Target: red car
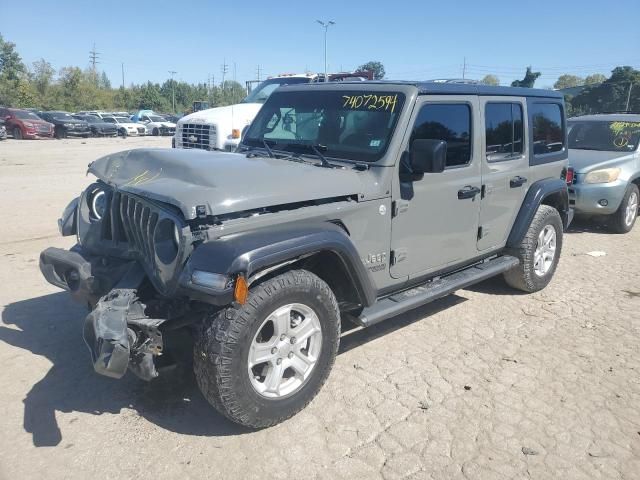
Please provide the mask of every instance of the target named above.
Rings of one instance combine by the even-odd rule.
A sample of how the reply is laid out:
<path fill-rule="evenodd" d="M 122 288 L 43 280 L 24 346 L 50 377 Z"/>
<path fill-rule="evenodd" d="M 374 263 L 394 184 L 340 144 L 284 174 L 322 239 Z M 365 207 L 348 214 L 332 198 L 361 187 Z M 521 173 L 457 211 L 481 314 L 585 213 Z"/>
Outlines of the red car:
<path fill-rule="evenodd" d="M 4 119 L 7 133 L 13 135 L 14 139 L 52 138 L 54 134 L 54 126 L 50 123 L 43 120 L 35 114 L 29 111 L 25 110 L 10 108 L 0 108 L 0 118 Z"/>

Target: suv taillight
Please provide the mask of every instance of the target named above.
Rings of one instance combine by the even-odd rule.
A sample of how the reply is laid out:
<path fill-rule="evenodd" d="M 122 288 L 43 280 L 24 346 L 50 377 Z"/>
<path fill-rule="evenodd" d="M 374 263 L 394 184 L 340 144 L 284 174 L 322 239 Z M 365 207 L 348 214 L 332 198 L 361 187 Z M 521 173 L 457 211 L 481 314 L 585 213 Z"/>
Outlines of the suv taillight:
<path fill-rule="evenodd" d="M 569 167 L 566 172 L 565 176 L 565 180 L 567 184 L 568 185 L 572 185 L 574 181 L 575 174 L 574 173 L 574 169 L 571 167 Z"/>

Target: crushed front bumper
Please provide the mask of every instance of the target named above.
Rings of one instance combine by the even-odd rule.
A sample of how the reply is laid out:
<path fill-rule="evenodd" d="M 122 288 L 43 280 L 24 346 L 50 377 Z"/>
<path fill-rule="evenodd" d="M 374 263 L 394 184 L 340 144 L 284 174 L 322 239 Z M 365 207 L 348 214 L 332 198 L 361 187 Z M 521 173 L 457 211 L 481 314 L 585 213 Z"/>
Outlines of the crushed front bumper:
<path fill-rule="evenodd" d="M 129 368 L 138 376 L 145 380 L 150 380 L 158 376 L 153 357 L 163 353 L 162 333 L 159 328 L 166 320 L 148 318 L 145 314 L 145 305 L 139 301 L 137 290 L 145 276 L 144 271 L 137 262 L 88 255 L 77 246 L 69 251 L 50 247 L 40 254 L 40 269 L 45 278 L 52 284 L 69 291 L 76 300 L 88 304 L 92 310 L 86 318 L 83 331 L 83 337 L 90 351 L 94 368 L 97 373 L 114 378 L 121 378 Z"/>

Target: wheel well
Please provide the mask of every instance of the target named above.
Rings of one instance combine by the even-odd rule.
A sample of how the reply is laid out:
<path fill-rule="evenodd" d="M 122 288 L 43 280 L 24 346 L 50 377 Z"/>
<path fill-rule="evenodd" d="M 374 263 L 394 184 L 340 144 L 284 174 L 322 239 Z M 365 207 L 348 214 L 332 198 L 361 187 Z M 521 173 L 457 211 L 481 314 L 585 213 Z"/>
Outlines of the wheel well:
<path fill-rule="evenodd" d="M 358 310 L 362 305 L 362 301 L 359 297 L 358 293 L 351 281 L 347 269 L 339 255 L 330 251 L 321 251 L 299 260 L 289 263 L 284 264 L 280 267 L 272 269 L 267 269 L 269 272 L 261 276 L 258 271 L 258 277 L 255 283 L 261 283 L 286 271 L 296 269 L 303 269 L 312 272 L 328 284 L 336 297 L 341 311 L 351 311 Z"/>
<path fill-rule="evenodd" d="M 630 182 L 634 183 L 640 190 L 640 177 L 638 177 L 634 179 Z"/>
<path fill-rule="evenodd" d="M 541 205 L 547 205 L 553 207 L 561 213 L 565 213 L 568 207 L 565 196 L 563 196 L 561 192 L 556 192 L 548 195 L 541 201 Z M 564 224 L 566 215 L 561 215 Z M 565 229 L 568 225 L 564 225 Z"/>

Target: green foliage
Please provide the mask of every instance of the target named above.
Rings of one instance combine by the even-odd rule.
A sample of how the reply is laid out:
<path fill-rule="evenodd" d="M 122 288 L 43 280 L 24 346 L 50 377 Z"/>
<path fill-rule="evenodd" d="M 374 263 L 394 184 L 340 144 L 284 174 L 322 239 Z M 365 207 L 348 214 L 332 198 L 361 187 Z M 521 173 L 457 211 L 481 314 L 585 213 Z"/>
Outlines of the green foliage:
<path fill-rule="evenodd" d="M 558 79 L 553 86 L 556 89 L 561 89 L 579 86 L 584 84 L 585 80 L 578 76 L 567 74 L 562 74 Z"/>
<path fill-rule="evenodd" d="M 512 82 L 511 86 L 516 87 L 533 88 L 534 84 L 537 79 L 542 74 L 539 72 L 532 72 L 530 65 L 526 70 L 525 77 L 521 80 L 516 80 Z"/>
<path fill-rule="evenodd" d="M 568 100 L 572 115 L 621 111 L 627 110 L 627 102 L 629 111 L 640 111 L 640 71 L 636 70 L 629 66 L 623 66 L 614 68 L 610 77 L 601 83 L 587 86 L 578 94 Z"/>
<path fill-rule="evenodd" d="M 604 82 L 606 80 L 606 76 L 602 74 L 593 74 L 587 76 L 584 81 L 584 84 L 588 85 L 597 84 Z"/>
<path fill-rule="evenodd" d="M 360 66 L 356 69 L 359 71 L 373 71 L 374 79 L 377 80 L 383 79 L 385 75 L 385 71 L 384 67 L 382 63 L 378 61 L 370 61 Z"/>
<path fill-rule="evenodd" d="M 480 84 L 481 83 L 485 85 L 495 86 L 499 86 L 500 84 L 499 78 L 497 76 L 490 74 L 484 76 L 484 78 L 480 80 Z"/>

